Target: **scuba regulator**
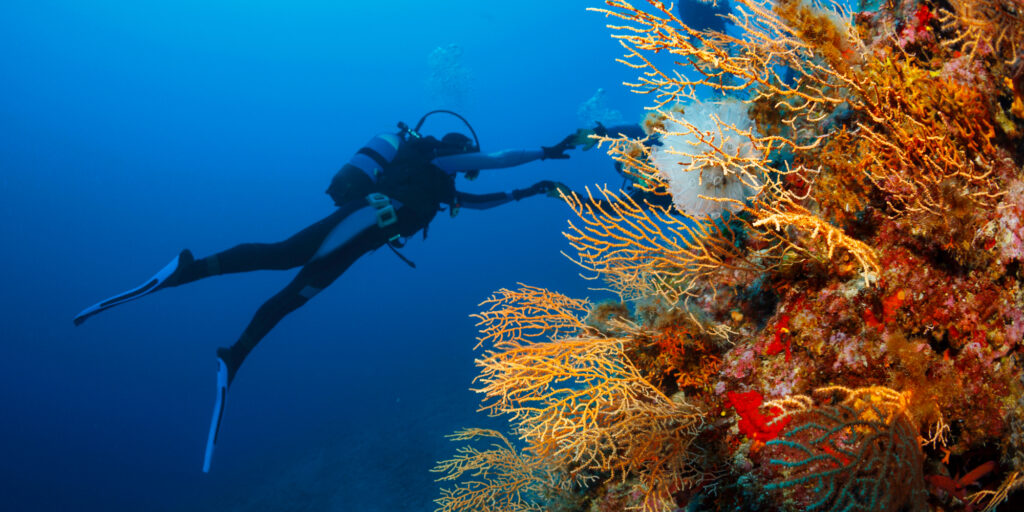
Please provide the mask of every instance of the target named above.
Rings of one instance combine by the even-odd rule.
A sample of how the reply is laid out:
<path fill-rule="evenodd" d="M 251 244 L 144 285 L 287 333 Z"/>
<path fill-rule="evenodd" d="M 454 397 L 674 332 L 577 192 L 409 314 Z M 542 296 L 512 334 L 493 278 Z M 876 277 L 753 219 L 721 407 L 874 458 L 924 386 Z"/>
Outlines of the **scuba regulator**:
<path fill-rule="evenodd" d="M 457 113 L 449 110 L 433 110 L 423 115 L 413 129 L 405 123 L 400 121 L 397 125 L 400 131 L 399 134 L 404 140 L 417 139 L 421 138 L 420 130 L 427 118 L 434 114 L 443 113 L 454 116 L 463 122 L 473 136 L 473 145 L 467 145 L 458 144 L 459 152 L 476 152 L 480 151 L 480 146 L 478 137 L 470 123 L 464 117 Z"/>

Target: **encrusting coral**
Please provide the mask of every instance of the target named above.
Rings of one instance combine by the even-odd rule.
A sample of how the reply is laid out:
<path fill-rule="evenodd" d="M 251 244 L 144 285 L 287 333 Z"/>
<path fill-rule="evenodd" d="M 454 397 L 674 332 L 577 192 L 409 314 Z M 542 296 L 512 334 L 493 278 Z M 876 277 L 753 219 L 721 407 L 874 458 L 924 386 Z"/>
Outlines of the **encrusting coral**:
<path fill-rule="evenodd" d="M 691 30 L 661 1 L 608 0 L 603 13 L 640 77 L 629 87 L 654 99 L 645 140 L 600 139 L 647 194 L 672 195 L 674 207 L 662 207 L 604 187 L 588 197 L 565 197 L 575 216 L 566 233 L 576 261 L 618 299 L 596 304 L 528 286 L 497 292 L 480 315 L 482 352 L 476 384 L 486 412 L 509 419 L 521 449 L 506 440 L 502 457 L 466 450 L 438 467 L 454 479 L 476 470 L 474 484 L 450 489 L 437 501 L 442 510 L 532 510 L 508 493 L 507 460 L 522 461 L 516 475 L 535 475 L 529 504 L 545 510 L 615 511 L 734 510 L 993 510 L 1024 486 L 1024 59 L 1024 5 L 1016 0 L 895 0 L 853 11 L 797 0 L 733 0 L 730 33 Z M 678 186 L 688 174 L 701 185 L 718 174 L 744 184 L 743 194 L 707 194 Z M 699 96 L 717 96 L 716 108 L 695 107 Z M 724 103 L 744 115 L 710 115 Z M 676 67 L 661 69 L 667 53 Z"/>

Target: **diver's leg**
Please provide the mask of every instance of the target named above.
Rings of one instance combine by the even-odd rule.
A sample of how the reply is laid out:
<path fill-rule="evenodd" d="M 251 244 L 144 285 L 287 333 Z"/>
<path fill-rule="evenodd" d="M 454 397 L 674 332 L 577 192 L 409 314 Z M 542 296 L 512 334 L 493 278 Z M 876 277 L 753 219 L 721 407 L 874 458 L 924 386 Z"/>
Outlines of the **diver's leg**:
<path fill-rule="evenodd" d="M 217 349 L 217 393 L 207 441 L 203 467 L 204 473 L 209 471 L 224 411 L 228 389 L 243 361 L 256 345 L 284 316 L 298 308 L 331 283 L 364 254 L 387 242 L 388 234 L 378 226 L 376 210 L 368 206 L 357 206 L 353 208 L 342 207 L 346 213 L 333 227 L 320 236 L 316 246 L 303 248 L 306 255 L 305 265 L 291 283 L 260 307 L 236 343 L 230 347 Z"/>
<path fill-rule="evenodd" d="M 88 318 L 105 310 L 165 288 L 188 283 L 210 276 L 255 270 L 270 270 L 294 268 L 309 261 L 328 235 L 339 222 L 362 206 L 354 203 L 337 208 L 335 212 L 283 241 L 272 244 L 243 244 L 208 257 L 196 260 L 187 248 L 156 274 L 138 286 L 97 303 L 80 312 L 73 320 L 75 325 L 80 325 Z"/>
<path fill-rule="evenodd" d="M 309 226 L 283 241 L 275 243 L 244 243 L 198 260 L 183 269 L 179 276 L 166 286 L 176 286 L 192 282 L 206 277 L 259 270 L 284 270 L 301 266 L 308 262 L 330 232 L 344 219 L 364 205 L 354 202 L 341 206 L 332 214 Z"/>
<path fill-rule="evenodd" d="M 336 279 L 362 255 L 378 247 L 388 241 L 374 224 L 371 229 L 357 235 L 328 256 L 313 261 L 304 267 L 289 285 L 261 306 L 239 338 L 231 347 L 217 349 L 217 393 L 205 453 L 203 471 L 208 473 L 218 436 L 226 401 L 227 391 L 244 359 L 281 319 L 304 304 Z"/>
<path fill-rule="evenodd" d="M 392 230 L 383 230 L 376 225 L 375 211 L 368 207 L 364 211 L 357 212 L 336 227 L 324 242 L 323 253 L 317 252 L 312 261 L 306 264 L 287 286 L 261 306 L 239 338 L 231 347 L 218 349 L 217 353 L 228 369 L 228 382 L 232 381 L 238 369 L 247 356 L 281 319 L 304 304 L 338 278 L 362 255 L 386 244 Z M 330 246 L 331 241 L 339 237 L 345 238 Z"/>
<path fill-rule="evenodd" d="M 218 372 L 217 377 L 217 394 L 207 442 L 203 471 L 208 471 L 217 440 L 228 389 L 238 370 L 247 356 L 275 325 L 289 313 L 300 307 L 329 285 L 343 273 L 361 256 L 386 244 L 392 236 L 400 234 L 409 235 L 423 227 L 430 220 L 414 215 L 403 215 L 401 208 L 397 213 L 397 222 L 380 227 L 384 217 L 378 218 L 378 214 L 386 211 L 367 206 L 357 209 L 336 225 L 327 235 L 291 283 L 260 307 L 238 340 L 232 346 L 217 349 Z"/>

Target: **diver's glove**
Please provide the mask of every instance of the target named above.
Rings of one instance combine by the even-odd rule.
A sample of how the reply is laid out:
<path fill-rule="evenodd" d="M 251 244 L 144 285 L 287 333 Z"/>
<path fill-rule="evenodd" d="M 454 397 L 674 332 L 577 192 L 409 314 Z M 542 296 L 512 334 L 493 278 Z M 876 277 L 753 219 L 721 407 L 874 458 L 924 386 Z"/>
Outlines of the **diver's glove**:
<path fill-rule="evenodd" d="M 599 141 L 598 137 L 606 137 L 608 132 L 605 126 L 601 122 L 596 122 L 595 127 L 590 129 L 578 129 L 566 139 L 572 148 L 580 147 L 585 151 L 589 150 L 595 146 Z"/>
<path fill-rule="evenodd" d="M 518 201 L 526 197 L 530 197 L 538 194 L 545 193 L 549 196 L 554 197 L 560 197 L 560 191 L 565 191 L 566 194 L 569 193 L 569 188 L 562 183 L 548 180 L 543 180 L 525 189 L 519 189 L 513 190 L 511 194 L 514 199 Z"/>
<path fill-rule="evenodd" d="M 552 159 L 568 159 L 569 155 L 565 154 L 565 151 L 574 147 L 574 140 L 577 134 L 573 134 L 568 136 L 554 146 L 546 147 L 542 147 L 543 155 L 541 156 L 541 160 Z"/>

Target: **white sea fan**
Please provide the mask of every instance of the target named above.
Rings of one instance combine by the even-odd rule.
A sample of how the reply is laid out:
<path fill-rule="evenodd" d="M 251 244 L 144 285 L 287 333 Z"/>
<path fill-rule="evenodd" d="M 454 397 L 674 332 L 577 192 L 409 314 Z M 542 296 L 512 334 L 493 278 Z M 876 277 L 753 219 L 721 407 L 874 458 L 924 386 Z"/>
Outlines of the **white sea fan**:
<path fill-rule="evenodd" d="M 661 146 L 653 146 L 650 159 L 668 184 L 675 205 L 680 211 L 697 218 L 720 215 L 726 210 L 734 212 L 741 210 L 745 201 L 757 194 L 762 182 L 760 176 L 754 175 L 744 163 L 758 160 L 758 151 L 751 139 L 757 136 L 747 115 L 747 105 L 735 98 L 718 102 L 694 102 L 683 107 L 683 115 L 676 108 L 664 123 L 664 133 L 660 135 Z M 723 160 L 731 162 L 723 165 Z"/>

